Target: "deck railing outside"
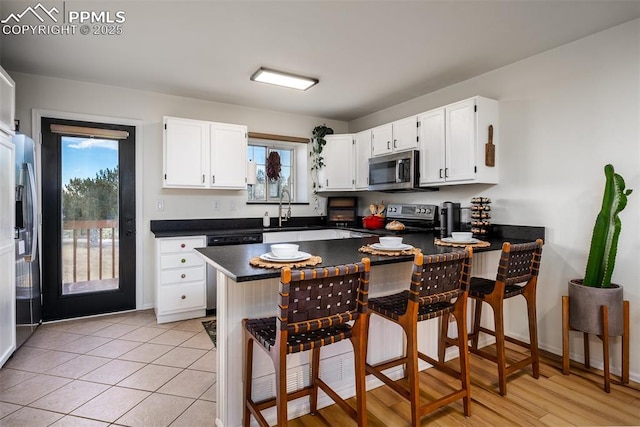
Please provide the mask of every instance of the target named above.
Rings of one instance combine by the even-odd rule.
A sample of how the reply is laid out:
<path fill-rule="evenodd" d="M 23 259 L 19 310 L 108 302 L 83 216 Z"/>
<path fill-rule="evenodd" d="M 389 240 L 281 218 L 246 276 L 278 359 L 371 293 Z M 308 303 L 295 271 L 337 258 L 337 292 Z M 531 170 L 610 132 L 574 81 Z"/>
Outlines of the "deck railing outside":
<path fill-rule="evenodd" d="M 78 282 L 79 272 L 84 273 L 80 267 L 80 263 L 86 263 L 86 278 L 79 279 L 88 281 L 92 280 L 91 272 L 92 268 L 92 257 L 95 261 L 96 255 L 92 256 L 92 250 L 97 250 L 97 276 L 92 279 L 102 280 L 105 275 L 109 278 L 117 278 L 117 245 L 119 220 L 86 220 L 62 221 L 63 235 L 67 240 L 71 237 L 71 254 L 63 255 L 66 273 L 63 282 Z M 68 277 L 68 267 L 69 255 L 71 255 L 71 277 Z M 103 264 L 107 260 L 107 273 L 103 271 Z M 94 276 L 96 267 L 94 263 Z"/>

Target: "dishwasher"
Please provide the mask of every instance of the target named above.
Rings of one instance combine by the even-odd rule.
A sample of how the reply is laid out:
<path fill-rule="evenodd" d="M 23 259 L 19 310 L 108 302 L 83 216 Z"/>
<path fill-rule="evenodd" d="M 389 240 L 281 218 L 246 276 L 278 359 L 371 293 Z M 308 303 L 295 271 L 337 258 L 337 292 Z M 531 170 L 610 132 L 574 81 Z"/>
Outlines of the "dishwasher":
<path fill-rule="evenodd" d="M 207 235 L 207 246 L 222 246 L 243 244 L 260 243 L 263 241 L 261 232 L 245 232 L 229 233 L 224 233 Z M 206 280 L 206 312 L 208 316 L 216 313 L 217 295 L 217 271 L 214 267 L 207 263 Z"/>

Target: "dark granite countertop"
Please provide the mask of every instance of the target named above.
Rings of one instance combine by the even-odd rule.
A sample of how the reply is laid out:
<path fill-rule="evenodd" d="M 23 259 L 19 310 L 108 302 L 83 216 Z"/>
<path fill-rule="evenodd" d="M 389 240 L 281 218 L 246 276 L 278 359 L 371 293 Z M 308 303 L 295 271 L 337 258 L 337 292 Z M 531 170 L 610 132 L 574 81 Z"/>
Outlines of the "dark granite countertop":
<path fill-rule="evenodd" d="M 280 270 L 255 267 L 249 265 L 249 259 L 270 252 L 270 244 L 250 244 L 246 245 L 219 246 L 195 249 L 228 276 L 237 282 L 241 282 L 280 277 Z M 414 255 L 400 256 L 384 256 L 365 254 L 358 251 L 360 247 L 366 244 L 378 242 L 378 237 L 372 237 L 326 240 L 297 242 L 301 251 L 320 256 L 323 262 L 315 267 L 338 265 L 357 261 L 366 256 L 370 258 L 372 266 L 412 261 Z M 473 249 L 477 252 L 500 250 L 503 242 L 507 239 L 514 243 L 529 241 L 538 237 L 544 238 L 544 227 L 522 227 L 520 239 L 513 235 L 494 235 L 485 239 L 491 243 L 490 247 Z M 433 254 L 450 252 L 461 248 L 438 246 L 434 244 L 435 234 L 432 232 L 405 234 L 403 242 L 422 249 L 423 254 Z"/>
<path fill-rule="evenodd" d="M 175 220 L 152 220 L 150 224 L 151 231 L 156 238 L 171 237 L 207 235 L 205 236 L 226 235 L 286 231 L 312 230 L 313 229 L 334 228 L 325 224 L 327 218 L 317 217 L 298 217 L 290 218 L 287 222 L 283 223 L 283 227 L 278 227 L 278 222 L 277 218 L 270 218 L 270 227 L 266 228 L 262 227 L 262 218 L 213 219 Z"/>

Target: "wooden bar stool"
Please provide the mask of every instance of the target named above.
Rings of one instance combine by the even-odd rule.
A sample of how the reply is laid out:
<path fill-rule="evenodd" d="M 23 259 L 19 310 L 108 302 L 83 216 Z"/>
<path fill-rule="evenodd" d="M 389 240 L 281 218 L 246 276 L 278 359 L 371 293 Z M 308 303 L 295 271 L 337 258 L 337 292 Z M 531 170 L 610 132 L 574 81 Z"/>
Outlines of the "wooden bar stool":
<path fill-rule="evenodd" d="M 496 280 L 474 277 L 470 281 L 469 296 L 475 300 L 475 308 L 472 332 L 468 333 L 471 341 L 470 352 L 492 361 L 498 365 L 499 393 L 504 396 L 507 392 L 506 376 L 531 364 L 534 378 L 539 378 L 539 357 L 537 333 L 536 300 L 536 291 L 543 241 L 539 239 L 534 242 L 518 244 L 503 243 Z M 505 300 L 521 294 L 525 299 L 527 306 L 530 342 L 527 343 L 505 335 L 503 306 Z M 506 360 L 505 340 L 530 350 L 531 355 L 508 366 Z M 480 332 L 492 335 L 496 338 L 496 356 L 478 347 L 479 336 Z M 483 302 L 489 304 L 494 314 L 494 331 L 480 326 Z M 446 321 L 440 333 L 445 345 L 440 346 L 441 352 L 440 359 L 444 359 L 444 348 L 453 342 L 446 337 Z"/>
<path fill-rule="evenodd" d="M 472 252 L 471 247 L 466 250 L 437 255 L 425 256 L 420 253 L 415 256 L 412 276 L 409 289 L 399 293 L 369 300 L 369 308 L 371 312 L 399 325 L 406 335 L 407 342 L 405 356 L 374 365 L 366 364 L 366 372 L 374 375 L 411 403 L 412 426 L 419 426 L 421 417 L 458 399 L 463 399 L 464 413 L 468 417 L 471 412 L 471 405 L 468 352 L 466 346 L 467 341 L 466 316 L 467 290 L 471 266 Z M 460 373 L 418 350 L 417 326 L 419 322 L 445 315 L 453 314 L 457 320 L 460 349 Z M 461 380 L 461 388 L 436 400 L 421 404 L 418 371 L 418 359 L 422 359 L 437 368 Z M 398 365 L 405 365 L 405 377 L 408 381 L 408 387 L 387 377 L 382 371 Z"/>
<path fill-rule="evenodd" d="M 282 268 L 281 275 L 279 312 L 277 317 L 243 320 L 246 353 L 245 358 L 246 363 L 244 375 L 244 426 L 249 426 L 251 413 L 262 426 L 269 426 L 260 411 L 273 406 L 277 406 L 277 426 L 287 426 L 287 401 L 310 395 L 311 414 L 316 413 L 319 387 L 362 426 L 367 426 L 365 368 L 367 339 L 365 327 L 366 322 L 370 263 L 369 258 L 363 258 L 361 262 L 333 267 L 297 270 Z M 347 338 L 353 344 L 354 352 L 357 408 L 353 408 L 332 390 L 319 376 L 320 348 Z M 270 356 L 275 367 L 276 383 L 276 397 L 260 402 L 254 402 L 251 395 L 252 385 L 253 347 L 254 342 Z M 312 349 L 311 366 L 311 385 L 287 395 L 287 376 L 286 355 Z"/>

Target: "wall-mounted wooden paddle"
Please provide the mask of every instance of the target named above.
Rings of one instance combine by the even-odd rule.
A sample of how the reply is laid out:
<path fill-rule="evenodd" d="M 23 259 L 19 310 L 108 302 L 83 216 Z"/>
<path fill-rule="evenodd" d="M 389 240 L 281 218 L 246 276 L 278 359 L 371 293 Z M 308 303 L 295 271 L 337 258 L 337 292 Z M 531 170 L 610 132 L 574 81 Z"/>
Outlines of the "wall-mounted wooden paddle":
<path fill-rule="evenodd" d="M 485 147 L 485 165 L 489 167 L 495 167 L 495 146 L 493 143 L 493 126 L 489 124 L 488 131 L 488 141 Z"/>

